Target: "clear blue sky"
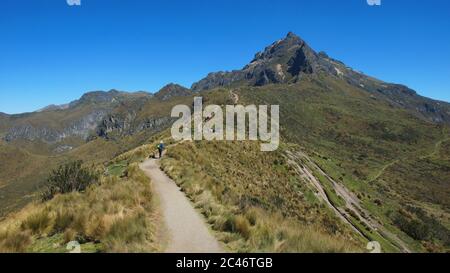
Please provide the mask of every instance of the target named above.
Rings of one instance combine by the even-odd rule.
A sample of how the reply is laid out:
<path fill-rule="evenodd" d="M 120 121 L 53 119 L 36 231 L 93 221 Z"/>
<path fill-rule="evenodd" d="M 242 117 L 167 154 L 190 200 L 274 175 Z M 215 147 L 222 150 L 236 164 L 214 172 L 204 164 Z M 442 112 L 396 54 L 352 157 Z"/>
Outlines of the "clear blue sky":
<path fill-rule="evenodd" d="M 323 51 L 358 70 L 387 81 L 406 84 L 426 96 L 450 102 L 450 0 L 382 0 L 381 7 L 371 7 L 363 0 L 260 0 L 256 1 L 230 0 L 82 0 L 82 6 L 68 6 L 65 0 L 2 0 L 0 4 L 0 112 L 15 113 L 35 110 L 50 104 L 62 104 L 77 98 L 87 91 L 116 89 L 132 91 L 140 90 L 155 91 L 167 83 L 174 82 L 189 86 L 212 71 L 239 69 L 251 60 L 255 53 L 276 40 L 285 36 L 288 31 L 293 31 L 307 41 L 317 51 Z"/>

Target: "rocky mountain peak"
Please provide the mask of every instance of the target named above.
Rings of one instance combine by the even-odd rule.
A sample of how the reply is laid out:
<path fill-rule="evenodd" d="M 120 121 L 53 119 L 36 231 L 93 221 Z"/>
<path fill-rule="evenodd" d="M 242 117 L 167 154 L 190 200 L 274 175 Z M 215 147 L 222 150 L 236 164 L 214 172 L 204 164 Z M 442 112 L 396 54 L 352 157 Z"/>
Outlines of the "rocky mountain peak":
<path fill-rule="evenodd" d="M 262 51 L 257 53 L 254 57 L 252 61 L 241 70 L 226 72 L 211 73 L 204 79 L 196 83 L 192 86 L 192 90 L 199 91 L 214 88 L 214 87 L 244 84 L 254 86 L 260 86 L 273 83 L 285 83 L 294 82 L 300 79 L 303 74 L 311 74 L 318 71 L 324 70 L 318 54 L 301 38 L 292 32 L 289 32 L 284 38 L 277 41 L 268 46 Z"/>
<path fill-rule="evenodd" d="M 155 97 L 159 99 L 164 101 L 176 96 L 188 96 L 192 95 L 192 91 L 189 89 L 178 84 L 173 83 L 169 83 L 161 89 L 155 94 Z"/>
<path fill-rule="evenodd" d="M 286 36 L 286 39 L 292 38 L 297 39 L 299 38 L 296 34 L 291 31 L 289 31 Z"/>
<path fill-rule="evenodd" d="M 273 62 L 282 63 L 286 61 L 281 59 L 291 58 L 296 54 L 298 50 L 307 51 L 308 54 L 305 52 L 305 55 L 315 55 L 312 49 L 298 36 L 291 32 L 289 32 L 285 38 L 277 41 L 273 43 L 262 51 L 257 53 L 254 58 L 249 65 L 248 65 L 243 69 L 249 68 L 253 64 L 260 62 Z"/>
<path fill-rule="evenodd" d="M 342 62 L 330 57 L 324 52 L 317 53 L 302 39 L 290 31 L 284 38 L 273 43 L 254 56 L 253 60 L 242 69 L 228 72 L 221 72 L 211 73 L 206 77 L 192 85 L 192 90 L 199 91 L 222 87 L 253 86 L 263 86 L 269 84 L 287 84 L 299 82 L 305 77 L 311 77 L 319 79 L 319 75 L 334 79 L 338 81 L 343 82 L 361 90 L 368 92 L 373 96 L 387 101 L 392 105 L 410 110 L 421 118 L 437 123 L 450 122 L 449 104 L 421 97 L 413 90 L 405 86 L 385 82 L 366 75 L 349 67 Z"/>

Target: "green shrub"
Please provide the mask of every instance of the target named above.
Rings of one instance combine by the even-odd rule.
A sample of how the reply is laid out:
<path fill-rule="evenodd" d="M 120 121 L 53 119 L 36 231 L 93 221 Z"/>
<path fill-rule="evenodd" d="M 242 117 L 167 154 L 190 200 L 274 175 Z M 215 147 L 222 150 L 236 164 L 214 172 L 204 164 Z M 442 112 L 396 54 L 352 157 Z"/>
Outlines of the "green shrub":
<path fill-rule="evenodd" d="M 76 191 L 81 192 L 85 190 L 89 185 L 97 183 L 99 178 L 99 174 L 92 170 L 88 168 L 82 167 L 83 161 L 74 161 L 63 165 L 54 170 L 48 179 L 48 186 L 42 191 L 41 196 L 41 200 L 46 201 L 51 200 L 56 194 L 63 193 L 75 192 Z"/>
<path fill-rule="evenodd" d="M 395 217 L 394 222 L 401 230 L 416 240 L 424 240 L 428 239 L 430 235 L 430 231 L 427 225 L 420 221 L 415 219 L 409 219 L 405 216 L 401 214 L 397 214 Z"/>

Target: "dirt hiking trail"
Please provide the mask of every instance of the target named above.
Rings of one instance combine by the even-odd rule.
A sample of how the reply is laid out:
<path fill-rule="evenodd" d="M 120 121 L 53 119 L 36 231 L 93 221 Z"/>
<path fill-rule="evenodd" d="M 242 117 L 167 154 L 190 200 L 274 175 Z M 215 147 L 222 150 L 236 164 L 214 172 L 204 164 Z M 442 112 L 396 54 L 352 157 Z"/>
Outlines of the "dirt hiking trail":
<path fill-rule="evenodd" d="M 168 243 L 165 252 L 172 253 L 220 253 L 224 251 L 219 242 L 212 236 L 204 219 L 199 212 L 194 209 L 191 203 L 172 179 L 171 179 L 160 169 L 158 160 L 153 159 L 149 159 L 140 164 L 140 167 L 152 181 L 155 193 L 158 197 L 162 215 L 167 231 Z"/>

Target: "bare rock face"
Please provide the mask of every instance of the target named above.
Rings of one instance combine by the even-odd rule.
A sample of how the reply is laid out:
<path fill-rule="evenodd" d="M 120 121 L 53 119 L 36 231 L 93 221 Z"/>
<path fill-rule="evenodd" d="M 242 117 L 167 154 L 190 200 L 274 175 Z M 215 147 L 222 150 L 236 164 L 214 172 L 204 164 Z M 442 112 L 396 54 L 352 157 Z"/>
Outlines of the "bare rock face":
<path fill-rule="evenodd" d="M 5 136 L 4 140 L 8 142 L 19 139 L 21 139 L 33 141 L 38 139 L 42 139 L 43 141 L 50 142 L 55 142 L 61 139 L 61 134 L 55 130 L 49 129 L 44 127 L 40 128 L 37 128 L 31 125 L 24 125 L 11 128 Z"/>
<path fill-rule="evenodd" d="M 138 120 L 136 112 L 131 109 L 125 113 L 113 113 L 109 114 L 100 122 L 96 128 L 96 135 L 103 138 L 108 139 L 112 139 L 117 137 L 121 137 L 129 135 L 133 135 L 142 131 L 156 131 L 162 128 L 166 128 L 170 123 L 174 121 L 171 117 L 167 116 L 155 117 L 149 117 L 143 120 Z"/>

